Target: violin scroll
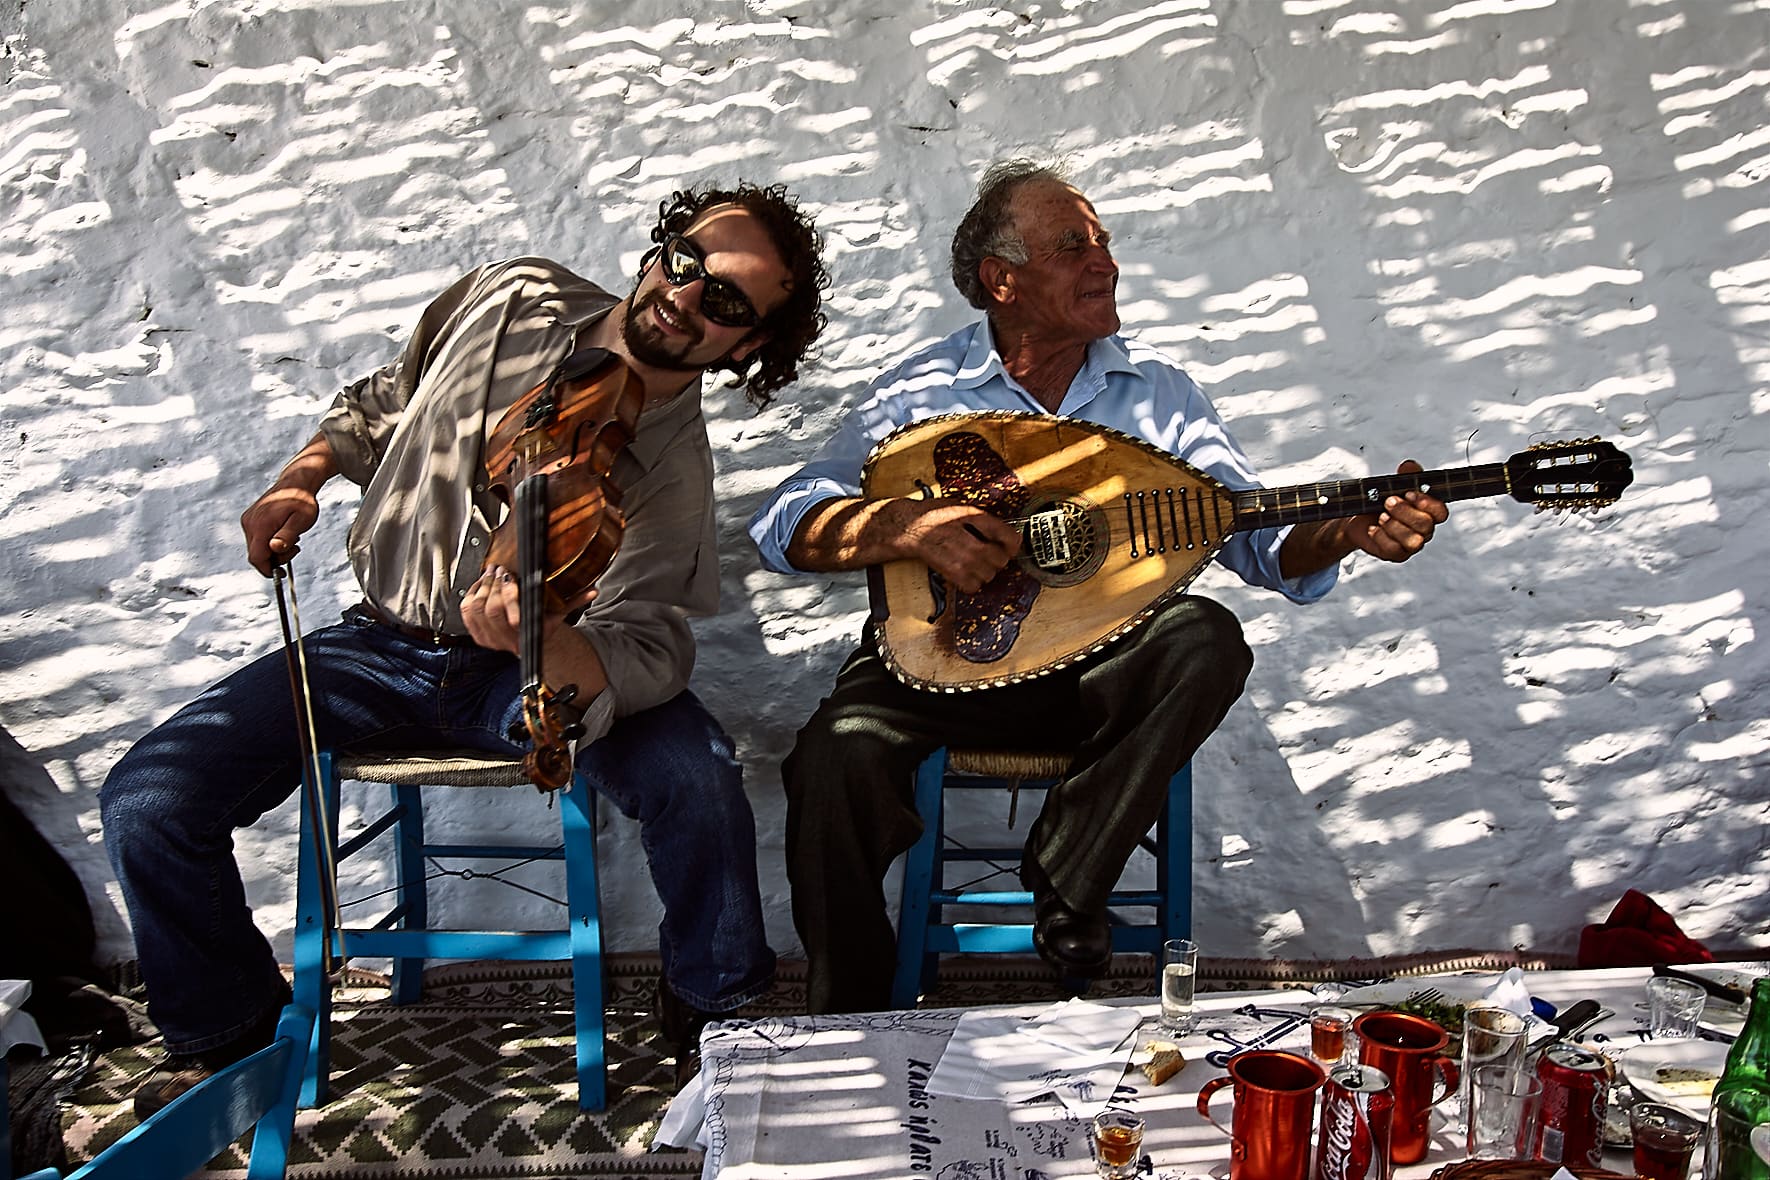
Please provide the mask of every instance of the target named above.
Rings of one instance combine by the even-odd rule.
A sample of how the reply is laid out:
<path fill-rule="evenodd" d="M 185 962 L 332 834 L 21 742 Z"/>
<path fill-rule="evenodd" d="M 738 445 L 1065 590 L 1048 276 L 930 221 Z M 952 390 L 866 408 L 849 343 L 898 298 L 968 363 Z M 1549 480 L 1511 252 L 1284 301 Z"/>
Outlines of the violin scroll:
<path fill-rule="evenodd" d="M 557 693 L 543 685 L 536 685 L 523 691 L 523 721 L 512 727 L 511 740 L 529 739 L 533 744 L 523 760 L 524 771 L 532 782 L 541 790 L 558 790 L 571 782 L 573 767 L 569 744 L 584 734 L 583 726 L 567 719 L 567 710 L 576 694 L 575 686 L 569 686 Z"/>

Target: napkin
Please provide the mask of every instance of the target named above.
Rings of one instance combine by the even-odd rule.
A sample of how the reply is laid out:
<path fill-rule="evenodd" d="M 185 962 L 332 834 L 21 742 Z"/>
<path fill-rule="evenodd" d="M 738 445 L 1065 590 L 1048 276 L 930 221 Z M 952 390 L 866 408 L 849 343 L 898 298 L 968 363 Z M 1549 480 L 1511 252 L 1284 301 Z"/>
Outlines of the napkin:
<path fill-rule="evenodd" d="M 1514 966 L 1502 973 L 1476 1001 L 1504 1008 L 1524 1018 L 1527 1032 L 1527 1041 L 1532 1040 L 1537 1034 L 1553 1029 L 1553 1025 L 1535 1015 L 1522 969 Z"/>
<path fill-rule="evenodd" d="M 929 1094 L 1015 1103 L 1052 1093 L 1075 1116 L 1087 1119 L 1104 1110 L 1127 1065 L 1133 1047 L 1128 1039 L 1142 1019 L 1135 1009 L 1111 1009 L 1111 1017 L 1097 1010 L 1106 1006 L 1072 1001 L 1052 1006 L 1029 1020 L 1020 1015 L 974 1011 L 963 1014 L 927 1084 Z"/>
<path fill-rule="evenodd" d="M 703 1150 L 707 1148 L 705 1127 L 706 1099 L 701 1072 L 697 1072 L 682 1088 L 668 1105 L 650 1150 L 656 1152 L 668 1147 L 683 1149 L 692 1148 Z"/>
<path fill-rule="evenodd" d="M 1651 898 L 1637 890 L 1628 889 L 1604 922 L 1583 927 L 1578 946 L 1577 963 L 1578 967 L 1621 966 L 1649 966 L 1657 962 L 1712 962 L 1714 957 L 1706 947 L 1685 935 L 1672 916 Z"/>
<path fill-rule="evenodd" d="M 1021 1026 L 1021 1031 L 1069 1053 L 1090 1054 L 1113 1050 L 1135 1031 L 1143 1019 L 1135 1008 L 1105 1005 L 1072 998 L 1061 1003 L 1052 1005 Z"/>

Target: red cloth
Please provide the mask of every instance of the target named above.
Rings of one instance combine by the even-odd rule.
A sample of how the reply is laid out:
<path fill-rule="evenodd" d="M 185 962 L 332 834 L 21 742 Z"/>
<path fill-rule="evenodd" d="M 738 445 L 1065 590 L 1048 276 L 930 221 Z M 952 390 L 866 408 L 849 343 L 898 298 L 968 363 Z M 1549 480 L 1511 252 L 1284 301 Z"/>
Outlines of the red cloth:
<path fill-rule="evenodd" d="M 1684 934 L 1669 913 L 1643 893 L 1630 888 L 1622 897 L 1604 923 L 1588 925 L 1582 930 L 1577 957 L 1578 967 L 1651 966 L 1655 964 L 1713 961 L 1714 956 L 1702 945 Z"/>

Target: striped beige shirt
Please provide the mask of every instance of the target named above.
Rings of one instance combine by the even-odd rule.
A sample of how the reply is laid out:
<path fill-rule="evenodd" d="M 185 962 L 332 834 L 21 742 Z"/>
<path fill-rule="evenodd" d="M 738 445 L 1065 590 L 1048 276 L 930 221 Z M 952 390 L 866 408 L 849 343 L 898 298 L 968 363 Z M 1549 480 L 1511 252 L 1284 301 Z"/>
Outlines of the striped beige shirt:
<path fill-rule="evenodd" d="M 341 391 L 320 425 L 343 475 L 363 487 L 362 501 L 348 538 L 349 557 L 368 602 L 411 626 L 464 635 L 459 602 L 481 572 L 491 526 L 503 510 L 484 488 L 483 453 L 486 438 L 509 405 L 547 378 L 559 361 L 574 350 L 577 334 L 619 302 L 615 297 L 550 260 L 522 258 L 479 267 L 430 303 L 399 359 Z M 605 733 L 614 718 L 665 702 L 686 686 L 695 653 L 686 617 L 718 610 L 718 567 L 712 500 L 712 461 L 696 382 L 681 394 L 641 414 L 635 438 L 612 470 L 627 518 L 622 544 L 578 626 L 595 646 L 610 682 L 584 719 L 589 741 Z"/>

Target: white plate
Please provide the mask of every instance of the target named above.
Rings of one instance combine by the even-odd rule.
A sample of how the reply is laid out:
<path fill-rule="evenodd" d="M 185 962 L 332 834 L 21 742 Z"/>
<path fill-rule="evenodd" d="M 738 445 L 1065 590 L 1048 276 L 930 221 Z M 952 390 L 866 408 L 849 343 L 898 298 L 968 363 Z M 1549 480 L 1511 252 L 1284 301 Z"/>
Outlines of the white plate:
<path fill-rule="evenodd" d="M 1686 1086 L 1669 1085 L 1658 1078 L 1658 1070 L 1665 1069 L 1699 1070 L 1711 1074 L 1718 1082 L 1730 1046 L 1714 1041 L 1695 1039 L 1691 1040 L 1651 1041 L 1630 1048 L 1621 1061 L 1622 1072 L 1638 1094 L 1650 1100 L 1671 1104 L 1704 1116 L 1710 1105 L 1708 1092 L 1691 1093 Z"/>
<path fill-rule="evenodd" d="M 1407 978 L 1356 987 L 1346 991 L 1334 1003 L 1358 1006 L 1394 1004 L 1403 1002 L 1415 995 L 1435 988 L 1441 993 L 1434 1001 L 1454 1005 L 1465 1005 L 1482 999 L 1491 991 L 1500 977 L 1493 972 L 1467 975 Z"/>

